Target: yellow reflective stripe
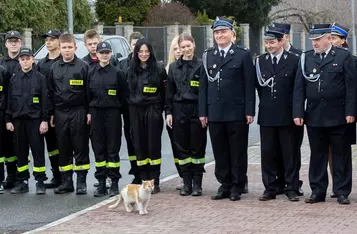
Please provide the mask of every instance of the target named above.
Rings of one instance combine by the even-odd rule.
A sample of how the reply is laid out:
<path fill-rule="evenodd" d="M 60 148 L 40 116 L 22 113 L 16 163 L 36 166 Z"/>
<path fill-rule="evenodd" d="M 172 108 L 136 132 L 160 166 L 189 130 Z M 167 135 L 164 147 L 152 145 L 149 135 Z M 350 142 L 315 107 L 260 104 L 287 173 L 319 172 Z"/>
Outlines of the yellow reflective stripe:
<path fill-rule="evenodd" d="M 138 158 L 134 155 L 135 156 L 128 156 L 130 162 L 131 161 L 136 161 L 137 159 Z"/>
<path fill-rule="evenodd" d="M 197 81 L 191 80 L 190 83 L 190 85 L 195 87 L 199 87 L 199 81 Z"/>
<path fill-rule="evenodd" d="M 48 152 L 48 154 L 51 158 L 51 156 L 55 156 L 59 154 L 59 150 L 58 149 Z"/>
<path fill-rule="evenodd" d="M 13 162 L 17 160 L 17 157 L 15 156 L 11 156 L 13 157 L 6 157 L 5 160 L 7 162 Z"/>
<path fill-rule="evenodd" d="M 116 96 L 117 94 L 117 90 L 113 90 L 109 89 L 108 91 L 108 95 L 112 96 Z"/>
<path fill-rule="evenodd" d="M 96 162 L 95 165 L 97 167 L 102 167 L 106 166 L 106 161 L 101 161 L 103 162 Z"/>
<path fill-rule="evenodd" d="M 138 166 L 142 166 L 148 164 L 150 161 L 150 159 L 148 158 L 144 160 L 138 160 L 137 163 Z"/>
<path fill-rule="evenodd" d="M 33 171 L 36 172 L 45 172 L 46 171 L 46 167 L 33 167 Z"/>
<path fill-rule="evenodd" d="M 70 85 L 83 85 L 83 80 L 70 80 Z"/>
<path fill-rule="evenodd" d="M 40 103 L 39 98 L 40 97 L 33 97 L 33 103 Z"/>
<path fill-rule="evenodd" d="M 75 171 L 84 170 L 89 170 L 90 168 L 90 164 L 83 164 L 85 165 L 81 165 L 77 166 L 76 164 L 75 168 Z"/>
<path fill-rule="evenodd" d="M 69 165 L 63 166 L 59 166 L 59 170 L 62 172 L 64 172 L 69 171 L 73 169 L 73 165 L 71 164 Z"/>
<path fill-rule="evenodd" d="M 120 167 L 120 162 L 108 162 L 106 165 L 107 168 L 116 168 Z"/>
<path fill-rule="evenodd" d="M 179 165 L 184 165 L 192 162 L 192 160 L 190 156 L 189 158 L 187 158 L 183 160 L 177 160 L 179 161 Z"/>
<path fill-rule="evenodd" d="M 174 158 L 174 163 L 177 164 L 179 163 L 179 159 L 178 158 Z"/>
<path fill-rule="evenodd" d="M 18 172 L 22 172 L 28 170 L 29 168 L 29 166 L 27 165 L 20 167 L 17 168 Z"/>
<path fill-rule="evenodd" d="M 3 91 L 3 86 L 0 86 L 0 91 Z"/>
<path fill-rule="evenodd" d="M 195 164 L 205 164 L 205 158 L 200 158 L 196 159 L 192 158 L 192 163 Z"/>
<path fill-rule="evenodd" d="M 4 163 L 5 161 L 5 157 L 0 157 L 0 163 Z"/>
<path fill-rule="evenodd" d="M 156 93 L 157 89 L 156 87 L 144 87 L 143 90 L 144 93 Z"/>
<path fill-rule="evenodd" d="M 151 165 L 157 165 L 161 164 L 161 159 L 151 160 L 149 159 Z"/>

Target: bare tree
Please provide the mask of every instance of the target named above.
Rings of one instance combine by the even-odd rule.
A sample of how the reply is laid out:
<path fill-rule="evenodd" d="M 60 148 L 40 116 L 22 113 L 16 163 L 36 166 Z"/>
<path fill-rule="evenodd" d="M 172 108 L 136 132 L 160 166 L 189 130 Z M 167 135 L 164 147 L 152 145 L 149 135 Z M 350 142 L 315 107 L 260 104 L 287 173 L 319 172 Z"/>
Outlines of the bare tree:
<path fill-rule="evenodd" d="M 330 23 L 337 22 L 348 27 L 352 26 L 351 17 L 351 10 L 350 1 L 346 0 L 341 0 L 337 1 L 331 0 L 283 0 L 280 4 L 272 9 L 269 16 L 272 21 L 281 21 L 290 23 L 299 26 L 300 24 L 300 30 L 304 29 L 308 31 L 311 24 L 316 23 Z"/>

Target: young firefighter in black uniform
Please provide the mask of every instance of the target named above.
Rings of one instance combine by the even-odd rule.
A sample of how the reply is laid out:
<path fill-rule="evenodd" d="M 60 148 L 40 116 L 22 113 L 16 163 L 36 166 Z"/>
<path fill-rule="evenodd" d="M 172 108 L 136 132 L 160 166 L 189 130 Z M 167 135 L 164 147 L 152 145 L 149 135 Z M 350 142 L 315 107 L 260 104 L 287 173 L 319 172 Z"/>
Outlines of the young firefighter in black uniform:
<path fill-rule="evenodd" d="M 87 124 L 91 123 L 88 115 L 87 86 L 87 81 L 89 66 L 81 59 L 77 58 L 75 52 L 77 48 L 74 36 L 70 34 L 62 34 L 59 39 L 60 44 L 61 58 L 53 64 L 48 77 L 49 95 L 55 109 L 54 116 L 51 116 L 51 126 L 57 125 L 55 129 L 59 151 L 59 164 L 61 173 L 62 181 L 61 185 L 53 190 L 56 194 L 60 194 L 74 191 L 72 178 L 73 170 L 73 157 L 75 160 L 75 165 L 74 169 L 77 174 L 77 181 L 76 194 L 86 194 L 87 190 L 86 179 L 87 173 L 90 167 L 89 160 L 89 130 Z"/>
<path fill-rule="evenodd" d="M 328 184 L 328 178 L 327 167 L 329 146 L 331 146 L 333 170 L 333 191 L 336 195 L 339 204 L 350 204 L 348 197 L 351 191 L 352 183 L 352 159 L 349 153 L 350 141 L 348 131 L 348 124 L 353 123 L 356 113 L 356 72 L 352 55 L 347 49 L 340 47 L 334 47 L 331 43 L 331 31 L 330 24 L 313 24 L 310 30 L 310 39 L 312 39 L 313 49 L 302 54 L 300 65 L 295 81 L 293 105 L 293 115 L 295 124 L 299 126 L 306 124 L 309 138 L 311 152 L 309 174 L 310 186 L 312 190 L 311 196 L 304 201 L 307 203 L 315 203 L 325 201 Z M 305 108 L 305 99 L 307 102 Z"/>
<path fill-rule="evenodd" d="M 300 159 L 295 144 L 297 144 L 296 137 L 296 127 L 292 118 L 292 102 L 295 77 L 298 67 L 299 57 L 291 53 L 284 50 L 283 46 L 284 42 L 283 38 L 284 34 L 284 30 L 280 28 L 269 27 L 264 36 L 265 46 L 268 52 L 260 56 L 256 59 L 257 87 L 260 102 L 259 107 L 258 123 L 260 126 L 261 148 L 261 156 L 262 178 L 265 190 L 259 200 L 264 201 L 275 199 L 279 188 L 277 182 L 277 173 L 279 169 L 277 166 L 277 161 L 278 151 L 282 152 L 283 161 L 285 172 L 284 180 L 286 184 L 285 189 L 285 193 L 290 201 L 298 201 L 299 199 L 297 195 L 298 187 Z"/>
<path fill-rule="evenodd" d="M 182 54 L 181 58 L 171 64 L 169 70 L 166 94 L 166 104 L 165 109 L 167 116 L 166 121 L 168 126 L 173 129 L 174 142 L 179 152 L 179 160 L 180 170 L 182 174 L 184 184 L 179 195 L 186 196 L 191 194 L 194 196 L 202 196 L 202 179 L 204 170 L 205 158 L 205 151 L 207 139 L 206 136 L 206 127 L 202 127 L 198 115 L 198 93 L 200 72 L 202 61 L 194 55 L 195 43 L 194 39 L 189 34 L 181 34 L 178 39 L 178 43 L 180 47 Z"/>
<path fill-rule="evenodd" d="M 12 76 L 12 74 L 21 70 L 18 59 L 18 55 L 21 47 L 21 37 L 20 32 L 11 30 L 7 32 L 5 38 L 5 45 L 7 49 L 7 53 L 4 57 L 0 59 L 0 65 L 6 68 L 8 73 Z M 16 178 L 16 158 L 14 148 L 13 137 L 13 133 L 9 131 L 3 131 L 3 141 L 1 142 L 3 145 L 3 155 L 1 155 L 5 157 L 7 176 L 4 182 L 4 188 L 9 189 L 13 188 Z M 5 128 L 5 122 L 1 124 L 3 124 Z"/>
<path fill-rule="evenodd" d="M 48 48 L 48 53 L 45 58 L 40 60 L 37 65 L 38 71 L 47 77 L 48 77 L 51 67 L 54 62 L 58 61 L 60 57 L 59 44 L 59 37 L 61 36 L 61 32 L 57 30 L 53 29 L 42 35 L 42 38 L 45 38 L 46 44 L 47 50 Z M 55 128 L 49 126 L 48 132 L 45 134 L 45 138 L 47 146 L 47 149 L 51 165 L 51 169 L 53 174 L 53 177 L 50 182 L 45 184 L 47 188 L 54 188 L 58 187 L 61 183 L 61 179 L 58 160 L 59 160 L 59 151 L 57 145 L 55 132 Z"/>
<path fill-rule="evenodd" d="M 136 158 L 134 147 L 130 134 L 131 125 L 130 124 L 129 109 L 128 105 L 124 103 L 123 102 L 121 107 L 119 108 L 123 118 L 124 132 L 124 133 L 127 144 L 128 157 L 130 162 L 131 167 L 129 173 L 130 174 L 134 175 L 134 180 L 133 178 L 132 184 L 140 184 L 141 182 L 140 173 L 137 164 L 137 156 Z M 122 60 L 118 63 L 118 67 L 125 73 L 127 73 L 128 67 L 130 66 L 130 62 L 132 58 L 135 45 L 138 40 L 144 38 L 144 36 L 139 32 L 133 32 L 129 37 L 130 48 L 131 52 L 127 58 Z"/>
<path fill-rule="evenodd" d="M 29 176 L 28 156 L 30 146 L 32 152 L 34 163 L 33 174 L 37 182 L 36 189 L 36 194 L 45 194 L 46 190 L 44 182 L 47 178 L 45 172 L 44 135 L 48 130 L 48 122 L 50 118 L 49 113 L 51 106 L 47 93 L 47 88 L 46 77 L 31 67 L 34 62 L 34 58 L 31 50 L 27 48 L 21 48 L 19 55 L 19 60 L 22 70 L 16 73 L 12 76 L 9 84 L 7 110 L 6 111 L 6 129 L 14 133 L 15 150 L 18 158 L 17 163 L 17 172 L 16 185 L 10 192 L 14 194 L 29 192 L 28 182 Z"/>
<path fill-rule="evenodd" d="M 6 131 L 5 122 L 5 113 L 6 107 L 7 93 L 9 81 L 11 76 L 10 75 L 6 70 L 6 68 L 0 65 L 0 194 L 3 194 L 4 192 L 3 179 L 4 181 L 4 169 L 5 157 L 3 153 L 4 143 L 4 131 Z"/>
<path fill-rule="evenodd" d="M 213 151 L 216 162 L 215 174 L 218 181 L 221 185 L 216 194 L 211 197 L 214 200 L 228 198 L 232 201 L 240 200 L 241 195 L 244 191 L 247 171 L 247 155 L 249 124 L 253 123 L 255 111 L 255 73 L 251 54 L 248 49 L 232 44 L 233 32 L 233 21 L 218 16 L 212 27 L 217 47 L 207 49 L 203 55 L 203 67 L 201 71 L 199 89 L 199 114 L 202 125 L 205 126 L 209 123 L 209 130 L 211 138 Z"/>
<path fill-rule="evenodd" d="M 291 25 L 289 24 L 281 23 L 277 23 L 273 22 L 272 26 L 274 27 L 281 28 L 284 30 L 284 49 L 289 52 L 296 55 L 297 56 L 301 56 L 302 52 L 302 50 L 295 48 L 290 42 L 291 34 L 290 36 Z M 277 194 L 284 194 L 284 190 L 286 185 L 284 178 L 285 178 L 285 173 L 282 152 L 280 151 L 282 150 L 278 150 L 277 155 L 277 176 L 278 190 Z M 301 146 L 303 141 L 304 133 L 304 127 L 302 126 L 296 126 L 295 133 L 298 144 L 296 144 L 300 160 L 299 163 L 300 163 L 299 170 L 300 172 L 301 164 Z M 303 184 L 303 180 L 299 180 L 299 186 L 298 195 L 303 197 L 304 193 L 301 188 Z M 278 149 L 282 148 L 278 147 Z"/>
<path fill-rule="evenodd" d="M 110 197 L 119 194 L 118 184 L 121 177 L 120 170 L 120 161 L 119 154 L 121 143 L 122 124 L 121 123 L 120 106 L 126 102 L 127 88 L 125 75 L 121 70 L 110 64 L 110 60 L 112 53 L 111 45 L 107 42 L 100 42 L 97 47 L 97 56 L 99 60 L 99 64 L 91 70 L 88 80 L 88 89 L 89 112 L 91 116 L 91 140 L 96 162 L 96 169 L 95 178 L 99 181 L 99 185 L 94 194 L 95 197 L 101 197 L 108 194 L 106 186 L 106 178 L 111 177 Z"/>
<path fill-rule="evenodd" d="M 140 39 L 136 43 L 131 64 L 128 70 L 128 82 L 130 94 L 129 101 L 130 120 L 132 129 L 132 137 L 137 157 L 137 162 L 142 180 L 148 180 L 155 179 L 155 186 L 153 193 L 160 193 L 159 181 L 161 162 L 161 138 L 163 127 L 163 118 L 162 116 L 165 93 L 164 81 L 167 77 L 165 69 L 158 66 L 156 60 L 152 47 L 147 39 Z"/>

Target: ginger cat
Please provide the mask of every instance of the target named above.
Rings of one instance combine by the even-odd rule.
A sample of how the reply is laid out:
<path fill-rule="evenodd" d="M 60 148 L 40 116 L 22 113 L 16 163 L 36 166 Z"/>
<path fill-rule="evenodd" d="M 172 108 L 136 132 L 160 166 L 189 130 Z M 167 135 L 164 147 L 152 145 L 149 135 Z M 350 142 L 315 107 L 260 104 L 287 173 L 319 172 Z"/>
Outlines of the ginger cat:
<path fill-rule="evenodd" d="M 143 180 L 141 185 L 135 184 L 130 184 L 123 187 L 120 193 L 119 197 L 117 201 L 114 205 L 111 205 L 107 208 L 112 209 L 113 209 L 119 206 L 122 201 L 123 201 L 127 212 L 132 212 L 137 207 L 140 215 L 144 215 L 148 213 L 147 209 L 149 201 L 151 197 L 151 192 L 153 191 L 154 187 L 154 180 L 147 181 Z"/>

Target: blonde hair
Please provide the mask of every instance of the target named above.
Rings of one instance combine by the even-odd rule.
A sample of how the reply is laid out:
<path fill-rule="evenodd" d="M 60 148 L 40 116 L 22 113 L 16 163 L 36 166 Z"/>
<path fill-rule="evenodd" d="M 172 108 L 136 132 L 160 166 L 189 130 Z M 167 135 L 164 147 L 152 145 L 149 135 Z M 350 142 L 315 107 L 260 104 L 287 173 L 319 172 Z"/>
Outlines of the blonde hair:
<path fill-rule="evenodd" d="M 170 64 L 176 60 L 174 53 L 174 48 L 177 44 L 178 46 L 178 40 L 179 36 L 175 36 L 177 37 L 174 37 L 171 43 L 169 53 L 166 69 L 166 70 L 168 73 L 169 69 Z"/>

